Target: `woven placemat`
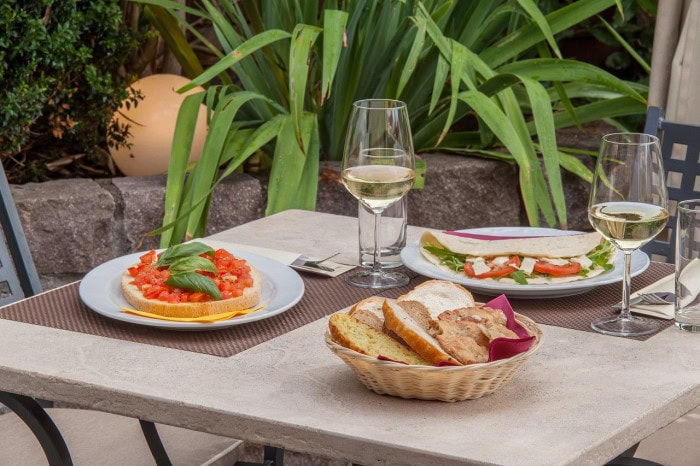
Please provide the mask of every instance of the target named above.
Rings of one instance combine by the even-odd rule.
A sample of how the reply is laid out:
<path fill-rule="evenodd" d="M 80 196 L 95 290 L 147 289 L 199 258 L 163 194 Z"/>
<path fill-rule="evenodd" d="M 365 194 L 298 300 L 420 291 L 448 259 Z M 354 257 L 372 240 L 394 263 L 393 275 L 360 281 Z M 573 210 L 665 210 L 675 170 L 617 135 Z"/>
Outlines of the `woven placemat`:
<path fill-rule="evenodd" d="M 515 310 L 529 317 L 538 323 L 583 331 L 593 331 L 590 327 L 590 323 L 597 318 L 615 314 L 610 305 L 621 301 L 622 295 L 622 283 L 616 283 L 598 287 L 585 293 L 569 297 L 554 299 L 518 299 L 508 298 Z M 675 269 L 672 264 L 652 262 L 650 266 L 644 273 L 632 278 L 632 290 L 636 291 L 649 285 L 672 273 Z M 661 324 L 662 330 L 673 324 L 673 320 L 650 318 L 656 320 Z M 654 336 L 654 334 L 634 338 L 638 340 L 645 340 Z M 492 299 L 479 295 L 474 295 L 478 299 Z"/>
<path fill-rule="evenodd" d="M 408 285 L 379 293 L 375 290 L 358 288 L 347 285 L 341 277 L 331 278 L 302 273 L 305 289 L 304 296 L 298 304 L 286 312 L 264 320 L 213 331 L 194 331 L 190 332 L 172 331 L 131 324 L 106 318 L 92 311 L 80 301 L 77 282 L 13 304 L 0 309 L 0 318 L 54 328 L 224 357 L 230 356 L 330 314 L 372 295 L 396 297 L 408 291 L 427 279 L 410 271 L 404 270 L 412 278 Z M 574 298 L 523 300 L 512 299 L 514 309 L 540 323 L 590 332 L 589 321 L 611 312 L 610 304 L 620 300 L 620 284 L 603 286 Z M 645 273 L 633 279 L 633 289 L 639 289 L 671 273 L 672 265 L 654 263 Z M 488 301 L 489 297 L 474 295 L 480 301 Z M 664 326 L 671 325 L 672 321 L 661 321 Z"/>

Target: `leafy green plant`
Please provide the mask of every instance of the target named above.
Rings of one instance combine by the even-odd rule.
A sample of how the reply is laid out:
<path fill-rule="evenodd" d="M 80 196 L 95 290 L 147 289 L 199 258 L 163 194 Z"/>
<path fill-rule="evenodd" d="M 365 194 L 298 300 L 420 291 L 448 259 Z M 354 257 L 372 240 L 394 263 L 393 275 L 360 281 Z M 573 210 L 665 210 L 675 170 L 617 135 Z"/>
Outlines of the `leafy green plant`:
<path fill-rule="evenodd" d="M 543 16 L 534 0 L 469 1 L 361 0 L 352 1 L 274 0 L 227 2 L 201 1 L 201 8 L 191 8 L 166 0 L 143 0 L 147 14 L 193 79 L 186 89 L 196 85 L 208 86 L 207 91 L 187 98 L 180 111 L 168 179 L 165 220 L 160 243 L 164 246 L 203 234 L 212 187 L 251 156 L 262 154 L 271 159 L 267 214 L 290 208 L 314 209 L 319 159 L 340 160 L 347 115 L 354 100 L 373 97 L 394 98 L 408 102 L 416 149 L 420 152 L 440 150 L 498 158 L 519 165 L 520 189 L 530 224 L 537 225 L 542 215 L 548 224 L 566 227 L 566 213 L 560 168 L 590 180 L 590 171 L 575 157 L 556 146 L 555 128 L 645 111 L 644 86 L 629 84 L 594 66 L 561 58 L 554 35 L 616 4 L 615 0 L 580 0 Z M 204 101 L 210 110 L 209 131 L 201 159 L 186 177 L 186 164 L 197 107 Z M 181 27 L 201 46 L 207 47 L 219 60 L 205 70 Z M 211 25 L 216 41 L 212 43 L 200 28 Z M 184 12 L 193 22 L 179 20 L 176 12 Z"/>
<path fill-rule="evenodd" d="M 7 171 L 12 182 L 43 181 L 47 176 L 46 165 L 53 163 L 58 167 L 82 158 L 110 160 L 104 148 L 106 135 L 117 144 L 124 139 L 124 130 L 109 124 L 113 112 L 127 96 L 126 79 L 117 73 L 131 55 L 137 44 L 133 35 L 122 26 L 122 13 L 116 0 L 75 1 L 29 0 L 19 1 L 11 0 L 0 3 L 0 101 L 3 105 L 0 120 L 0 156 L 5 164 L 18 169 Z M 13 177 L 10 172 L 22 172 Z"/>
<path fill-rule="evenodd" d="M 610 9 L 560 33 L 556 37 L 564 54 L 568 53 L 579 60 L 583 56 L 589 62 L 601 67 L 622 78 L 642 82 L 648 82 L 655 23 L 658 6 L 656 0 L 619 0 L 619 8 Z M 572 0 L 539 0 L 539 6 L 546 12 L 558 9 L 565 5 L 570 4 Z"/>

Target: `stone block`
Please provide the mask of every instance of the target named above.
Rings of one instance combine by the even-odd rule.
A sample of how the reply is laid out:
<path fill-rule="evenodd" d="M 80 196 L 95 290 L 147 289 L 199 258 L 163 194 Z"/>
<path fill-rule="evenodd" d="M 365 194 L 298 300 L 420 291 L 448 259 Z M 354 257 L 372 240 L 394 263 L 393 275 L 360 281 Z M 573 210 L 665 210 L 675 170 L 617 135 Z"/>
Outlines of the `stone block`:
<path fill-rule="evenodd" d="M 512 165 L 497 161 L 446 154 L 429 154 L 425 156 L 427 163 L 426 183 L 424 188 L 411 190 L 408 195 L 409 208 L 408 213 L 410 224 L 435 228 L 448 229 L 503 225 L 519 225 L 521 221 L 516 172 Z M 339 162 L 322 164 L 318 196 L 317 211 L 342 215 L 357 216 L 358 212 L 357 202 L 342 185 Z"/>
<path fill-rule="evenodd" d="M 119 254 L 121 242 L 115 222 L 115 201 L 111 194 L 94 181 L 86 179 L 70 179 L 11 186 L 12 191 L 34 261 L 39 275 L 84 272 Z"/>
<path fill-rule="evenodd" d="M 120 213 L 124 235 L 127 243 L 124 253 L 138 251 L 158 247 L 159 237 L 149 236 L 148 233 L 160 227 L 162 223 L 164 212 L 164 200 L 166 181 L 166 175 L 155 175 L 140 177 L 120 177 L 111 179 L 116 198 L 119 199 Z"/>
<path fill-rule="evenodd" d="M 562 179 L 566 201 L 567 211 L 567 221 L 568 229 L 580 231 L 594 231 L 589 221 L 587 213 L 589 197 L 591 188 L 590 183 L 571 173 L 564 171 L 562 174 Z M 577 156 L 583 164 L 593 171 L 595 163 L 595 159 L 587 156 Z"/>
<path fill-rule="evenodd" d="M 160 236 L 149 235 L 149 233 L 161 227 L 164 214 L 164 200 L 166 185 L 166 175 L 153 175 L 155 176 L 114 178 L 112 182 L 117 193 L 117 198 L 121 199 L 124 234 L 128 242 L 128 250 L 135 251 L 159 247 Z M 223 181 L 214 191 L 209 211 L 209 220 L 206 234 L 212 234 L 261 217 L 263 213 L 263 197 L 260 182 L 251 176 L 234 173 Z"/>
<path fill-rule="evenodd" d="M 521 205 L 518 186 L 517 171 L 514 165 L 493 160 L 469 156 L 436 153 L 423 155 L 427 165 L 425 184 L 424 189 L 414 189 L 409 194 L 409 224 L 441 229 L 451 229 L 518 225 L 522 223 Z"/>
<path fill-rule="evenodd" d="M 358 213 L 358 201 L 349 192 L 342 183 L 340 162 L 325 162 L 321 164 L 320 171 L 316 210 L 320 212 L 357 217 Z"/>
<path fill-rule="evenodd" d="M 424 189 L 413 189 L 408 193 L 409 211 L 409 224 L 441 229 L 454 229 L 499 226 L 527 226 L 528 222 L 521 198 L 517 165 L 478 157 L 453 154 L 436 153 L 423 155 L 427 163 L 426 181 Z M 325 162 L 321 166 L 317 205 L 318 211 L 342 215 L 357 216 L 357 202 L 343 186 L 340 173 L 340 162 Z M 586 212 L 590 185 L 579 177 L 564 171 L 562 175 L 567 209 L 568 229 L 591 231 Z M 592 170 L 594 162 L 592 157 L 580 156 L 581 161 Z M 541 226 L 548 226 L 542 217 Z"/>
<path fill-rule="evenodd" d="M 226 178 L 214 191 L 208 217 L 207 234 L 213 234 L 254 220 L 263 217 L 265 208 L 264 188 L 260 180 L 248 175 L 236 173 Z"/>

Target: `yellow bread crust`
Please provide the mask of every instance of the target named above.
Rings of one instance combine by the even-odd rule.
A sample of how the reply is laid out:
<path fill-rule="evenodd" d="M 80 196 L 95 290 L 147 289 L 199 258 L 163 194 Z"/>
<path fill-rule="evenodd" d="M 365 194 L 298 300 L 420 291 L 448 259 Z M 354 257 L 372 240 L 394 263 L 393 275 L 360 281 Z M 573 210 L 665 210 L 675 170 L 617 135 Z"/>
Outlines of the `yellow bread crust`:
<path fill-rule="evenodd" d="M 245 289 L 242 296 L 225 300 L 191 303 L 169 303 L 144 297 L 142 292 L 134 285 L 130 283 L 134 278 L 127 271 L 122 275 L 121 284 L 122 293 L 127 302 L 137 310 L 167 317 L 200 317 L 252 308 L 259 303 L 261 297 L 262 283 L 262 275 L 248 262 L 253 280 L 253 285 Z"/>
<path fill-rule="evenodd" d="M 345 313 L 335 313 L 329 320 L 329 329 L 332 339 L 339 344 L 354 351 L 373 357 L 382 356 L 391 360 L 404 362 L 411 365 L 428 365 L 430 364 L 408 347 L 366 324 Z"/>

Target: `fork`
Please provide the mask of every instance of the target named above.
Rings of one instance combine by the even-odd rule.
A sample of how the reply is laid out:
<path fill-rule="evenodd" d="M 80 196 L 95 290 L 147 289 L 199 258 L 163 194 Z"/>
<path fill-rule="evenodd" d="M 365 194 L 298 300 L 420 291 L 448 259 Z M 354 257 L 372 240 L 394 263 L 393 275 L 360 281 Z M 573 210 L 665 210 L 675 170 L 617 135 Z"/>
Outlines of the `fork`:
<path fill-rule="evenodd" d="M 671 292 L 657 292 L 655 293 L 641 293 L 634 297 L 630 299 L 630 306 L 637 304 L 661 305 L 674 303 L 675 298 L 675 294 Z M 621 302 L 614 305 L 613 306 L 614 309 L 620 309 L 622 305 Z"/>
<path fill-rule="evenodd" d="M 310 260 L 303 256 L 299 257 L 292 265 L 296 265 L 300 267 L 304 267 L 315 268 L 329 272 L 333 272 L 335 270 L 331 268 L 321 264 L 327 261 L 336 256 L 340 254 L 340 252 L 337 252 L 325 258 L 316 260 Z"/>
<path fill-rule="evenodd" d="M 331 259 L 339 255 L 340 253 L 341 252 L 337 252 L 323 259 L 315 260 L 304 260 L 304 265 L 318 265 Z"/>

